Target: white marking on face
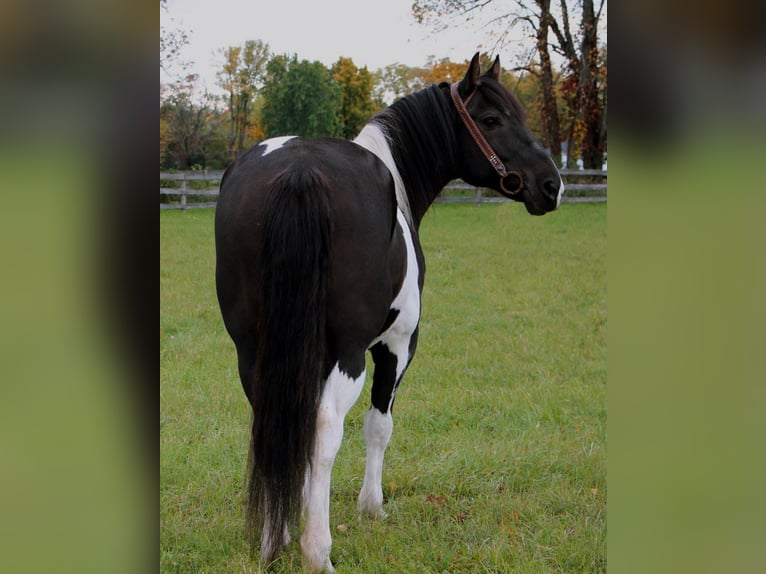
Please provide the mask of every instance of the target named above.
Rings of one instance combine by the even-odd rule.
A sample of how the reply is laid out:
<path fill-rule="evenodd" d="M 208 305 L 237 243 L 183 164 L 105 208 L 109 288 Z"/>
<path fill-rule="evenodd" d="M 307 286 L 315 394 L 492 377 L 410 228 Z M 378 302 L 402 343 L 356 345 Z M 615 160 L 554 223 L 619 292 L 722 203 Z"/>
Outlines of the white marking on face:
<path fill-rule="evenodd" d="M 557 198 L 556 207 L 557 208 L 560 206 L 561 200 L 565 190 L 565 185 L 563 181 L 563 177 L 562 179 L 560 175 L 560 185 L 558 194 Z"/>
<path fill-rule="evenodd" d="M 262 141 L 259 146 L 266 146 L 266 150 L 263 152 L 262 157 L 264 157 L 269 154 L 279 149 L 284 146 L 286 142 L 296 137 L 297 136 L 282 136 L 278 137 L 272 138 Z"/>

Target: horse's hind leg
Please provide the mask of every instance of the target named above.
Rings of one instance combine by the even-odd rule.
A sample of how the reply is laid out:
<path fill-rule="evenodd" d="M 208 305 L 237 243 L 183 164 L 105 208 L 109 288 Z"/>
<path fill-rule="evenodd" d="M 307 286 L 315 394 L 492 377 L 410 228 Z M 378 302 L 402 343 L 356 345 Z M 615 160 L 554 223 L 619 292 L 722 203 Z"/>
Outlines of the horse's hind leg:
<path fill-rule="evenodd" d="M 326 382 L 319 406 L 315 442 L 309 473 L 305 490 L 306 516 L 305 530 L 301 538 L 301 546 L 305 564 L 316 572 L 335 572 L 329 556 L 332 542 L 329 520 L 330 483 L 332 468 L 343 437 L 343 427 L 345 416 L 358 398 L 365 381 L 365 372 L 362 367 L 361 373 L 354 376 L 344 373 L 337 363 Z M 364 357 L 362 353 L 361 365 L 364 365 Z"/>
<path fill-rule="evenodd" d="M 396 390 L 414 352 L 417 341 L 417 329 L 408 337 L 392 337 L 388 340 L 384 339 L 372 347 L 371 351 L 375 365 L 371 400 L 372 404 L 364 419 L 364 434 L 367 452 L 364 482 L 358 498 L 359 511 L 370 515 L 375 518 L 384 518 L 388 515 L 383 511 L 382 472 L 385 452 L 393 431 L 392 409 Z"/>

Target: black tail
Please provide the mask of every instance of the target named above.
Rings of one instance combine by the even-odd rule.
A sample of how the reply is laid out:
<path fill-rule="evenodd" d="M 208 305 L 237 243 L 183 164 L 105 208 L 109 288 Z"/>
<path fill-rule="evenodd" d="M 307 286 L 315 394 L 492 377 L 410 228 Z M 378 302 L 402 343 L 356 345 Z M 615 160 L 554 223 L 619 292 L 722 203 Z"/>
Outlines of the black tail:
<path fill-rule="evenodd" d="M 324 178 L 318 170 L 294 168 L 280 173 L 272 181 L 264 209 L 265 222 L 260 260 L 261 281 L 258 296 L 257 352 L 253 375 L 251 399 L 253 410 L 251 466 L 248 507 L 248 524 L 253 544 L 262 525 L 268 534 L 262 545 L 262 560 L 269 562 L 275 558 L 284 544 L 283 533 L 299 521 L 302 505 L 303 487 L 313 447 L 318 406 L 327 370 L 327 352 L 325 319 L 328 264 L 332 226 Z"/>

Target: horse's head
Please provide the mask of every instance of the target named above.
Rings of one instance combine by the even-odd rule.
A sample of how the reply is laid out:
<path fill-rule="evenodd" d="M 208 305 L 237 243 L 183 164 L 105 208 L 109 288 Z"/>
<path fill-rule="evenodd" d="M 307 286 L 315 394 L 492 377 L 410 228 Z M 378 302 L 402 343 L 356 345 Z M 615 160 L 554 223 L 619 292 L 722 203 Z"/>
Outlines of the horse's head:
<path fill-rule="evenodd" d="M 510 91 L 499 82 L 500 67 L 499 56 L 485 75 L 480 75 L 479 53 L 474 56 L 463 80 L 450 87 L 451 97 L 461 119 L 458 134 L 460 150 L 460 161 L 459 176 L 472 185 L 490 188 L 514 200 L 522 201 L 530 214 L 542 215 L 558 207 L 564 188 L 559 172 L 549 154 L 534 137 L 526 125 L 522 107 Z"/>

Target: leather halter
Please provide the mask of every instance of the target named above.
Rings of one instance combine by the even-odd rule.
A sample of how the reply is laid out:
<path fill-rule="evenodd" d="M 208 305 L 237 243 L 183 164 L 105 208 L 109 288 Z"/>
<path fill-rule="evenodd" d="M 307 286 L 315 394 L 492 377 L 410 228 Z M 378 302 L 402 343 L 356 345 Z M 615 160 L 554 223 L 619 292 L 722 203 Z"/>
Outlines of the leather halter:
<path fill-rule="evenodd" d="M 503 162 L 489 144 L 468 112 L 466 105 L 477 91 L 475 90 L 466 98 L 465 102 L 462 101 L 458 92 L 458 82 L 450 85 L 450 93 L 461 120 L 483 154 L 496 171 L 500 177 L 500 187 L 503 192 L 510 196 L 517 194 L 523 188 L 524 182 L 521 173 L 507 170 Z M 507 189 L 504 184 L 504 179 L 511 174 L 519 179 L 519 186 L 513 191 Z"/>

